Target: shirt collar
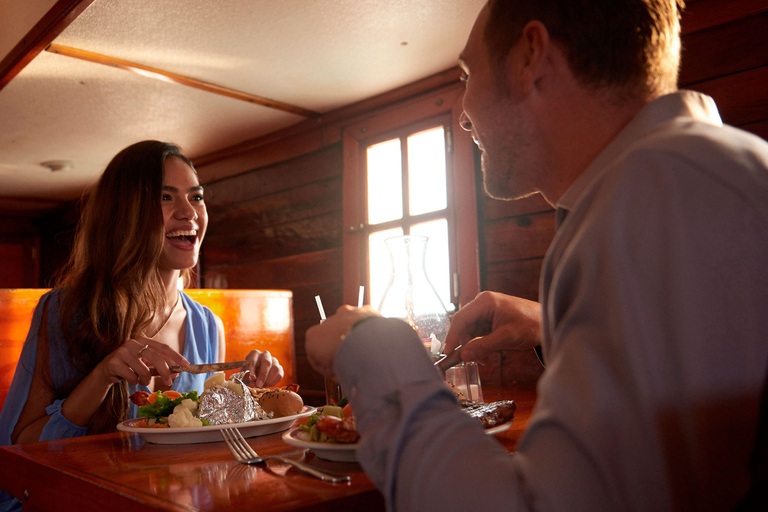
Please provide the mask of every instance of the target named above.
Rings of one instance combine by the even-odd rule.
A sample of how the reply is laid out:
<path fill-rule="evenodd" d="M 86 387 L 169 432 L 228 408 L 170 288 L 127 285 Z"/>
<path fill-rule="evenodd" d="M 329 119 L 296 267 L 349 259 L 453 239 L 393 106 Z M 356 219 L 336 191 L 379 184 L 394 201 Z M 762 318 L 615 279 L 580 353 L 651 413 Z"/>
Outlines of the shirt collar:
<path fill-rule="evenodd" d="M 722 126 L 722 121 L 714 101 L 711 97 L 694 91 L 681 90 L 676 92 L 660 97 L 644 106 L 638 113 L 601 152 L 567 190 L 557 203 L 556 221 L 558 227 L 591 183 L 596 179 L 608 168 L 608 164 L 635 142 L 659 126 L 676 118 L 686 117 Z"/>

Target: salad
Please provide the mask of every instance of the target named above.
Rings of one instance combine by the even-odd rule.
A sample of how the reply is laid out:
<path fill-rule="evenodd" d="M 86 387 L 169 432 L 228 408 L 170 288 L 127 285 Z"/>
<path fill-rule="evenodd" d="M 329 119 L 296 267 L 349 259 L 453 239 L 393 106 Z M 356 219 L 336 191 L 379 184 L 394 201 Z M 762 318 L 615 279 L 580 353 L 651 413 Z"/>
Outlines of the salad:
<path fill-rule="evenodd" d="M 322 407 L 317 413 L 313 414 L 306 419 L 304 423 L 299 425 L 299 429 L 309 434 L 310 440 L 314 442 L 337 443 L 355 443 L 359 438 L 359 434 L 356 428 L 356 421 L 350 404 L 346 403 L 346 399 L 342 399 L 339 405 L 328 404 Z"/>
<path fill-rule="evenodd" d="M 163 428 L 183 428 L 209 426 L 210 424 L 206 419 L 200 418 L 195 415 L 199 407 L 199 401 L 197 389 L 183 394 L 173 390 L 159 391 L 151 394 L 143 391 L 135 393 L 131 398 L 139 406 L 137 415 L 145 417 L 136 426 L 140 427 Z M 143 395 L 137 398 L 138 393 Z"/>

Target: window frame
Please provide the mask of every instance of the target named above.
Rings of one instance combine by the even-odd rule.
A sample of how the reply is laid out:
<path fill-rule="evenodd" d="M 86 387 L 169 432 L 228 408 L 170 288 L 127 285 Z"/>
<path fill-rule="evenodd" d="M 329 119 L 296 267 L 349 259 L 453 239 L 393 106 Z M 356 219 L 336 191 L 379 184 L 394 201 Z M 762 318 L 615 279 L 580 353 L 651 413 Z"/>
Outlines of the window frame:
<path fill-rule="evenodd" d="M 452 212 L 445 215 L 448 222 L 449 233 L 453 233 L 455 243 L 451 244 L 451 298 L 461 307 L 474 298 L 479 291 L 480 275 L 478 250 L 477 201 L 476 193 L 473 145 L 471 137 L 459 124 L 462 108 L 461 103 L 463 92 L 462 84 L 458 83 L 376 111 L 363 121 L 346 126 L 342 129 L 343 163 L 343 303 L 357 305 L 360 284 L 367 282 L 368 253 L 368 234 L 390 224 L 399 225 L 403 219 L 372 226 L 367 226 L 367 189 L 364 150 L 367 145 L 438 125 L 441 119 L 446 130 L 446 167 L 449 198 L 453 195 Z M 366 289 L 366 304 L 369 303 L 369 290 Z"/>

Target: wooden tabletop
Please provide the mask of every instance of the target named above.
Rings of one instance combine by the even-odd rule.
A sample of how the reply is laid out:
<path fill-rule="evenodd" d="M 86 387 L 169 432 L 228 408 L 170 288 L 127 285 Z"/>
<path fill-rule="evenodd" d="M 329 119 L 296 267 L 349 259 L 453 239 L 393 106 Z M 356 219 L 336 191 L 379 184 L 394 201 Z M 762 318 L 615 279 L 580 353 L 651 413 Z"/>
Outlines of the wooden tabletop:
<path fill-rule="evenodd" d="M 351 475 L 351 482 L 335 484 L 323 482 L 279 462 L 269 461 L 266 466 L 245 466 L 237 463 L 223 442 L 183 445 L 164 445 L 148 443 L 140 435 L 121 432 L 61 440 L 0 447 L 0 488 L 21 499 L 26 511 L 87 511 L 110 512 L 144 510 L 183 511 L 229 511 L 242 510 L 301 511 L 384 510 L 384 500 L 357 463 L 330 462 L 320 459 L 312 452 L 290 446 L 283 442 L 280 433 L 250 438 L 249 443 L 261 455 L 279 454 L 301 460 L 317 467 Z M 535 399 L 535 387 L 491 388 L 483 387 L 485 402 L 501 399 L 514 399 L 517 406 L 513 427 L 495 436 L 509 452 L 513 452 L 527 424 Z"/>

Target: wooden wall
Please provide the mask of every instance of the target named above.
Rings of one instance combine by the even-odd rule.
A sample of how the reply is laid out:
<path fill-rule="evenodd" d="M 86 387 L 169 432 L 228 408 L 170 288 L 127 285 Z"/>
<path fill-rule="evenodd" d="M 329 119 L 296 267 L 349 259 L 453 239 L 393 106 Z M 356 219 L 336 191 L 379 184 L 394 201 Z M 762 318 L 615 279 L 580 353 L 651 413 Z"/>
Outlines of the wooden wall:
<path fill-rule="evenodd" d="M 298 381 L 304 394 L 322 396 L 323 380 L 308 364 L 304 348 L 304 332 L 320 320 L 314 296 L 319 294 L 329 314 L 342 303 L 342 166 L 341 143 L 336 143 L 314 152 L 271 166 L 208 184 L 206 194 L 209 216 L 209 230 L 204 244 L 202 286 L 206 288 L 289 289 L 293 292 L 294 308 L 294 329 Z"/>
<path fill-rule="evenodd" d="M 30 218 L 22 216 L 10 216 L 0 218 L 0 287 L 23 287 L 29 282 L 37 282 L 38 276 L 39 239 L 37 231 Z"/>
<path fill-rule="evenodd" d="M 0 213 L 0 288 L 43 288 L 51 286 L 54 274 L 66 260 L 70 251 L 75 228 L 79 215 L 78 205 L 74 202 L 52 211 L 44 213 Z"/>

